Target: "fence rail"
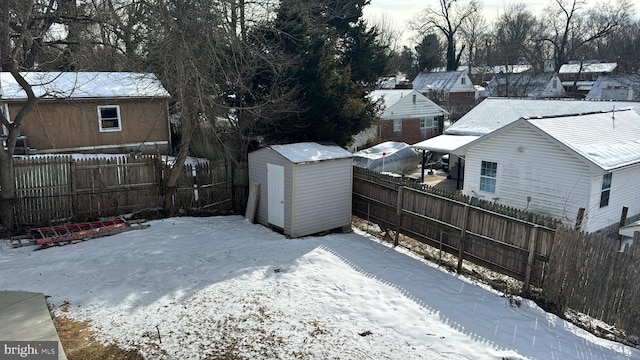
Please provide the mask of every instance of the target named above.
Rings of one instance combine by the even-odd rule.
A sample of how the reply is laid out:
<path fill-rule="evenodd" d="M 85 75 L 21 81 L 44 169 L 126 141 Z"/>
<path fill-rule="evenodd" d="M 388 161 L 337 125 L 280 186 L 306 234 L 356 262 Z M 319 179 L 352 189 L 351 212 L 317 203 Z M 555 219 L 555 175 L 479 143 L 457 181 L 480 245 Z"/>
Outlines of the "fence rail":
<path fill-rule="evenodd" d="M 145 209 L 161 207 L 163 203 L 164 185 L 169 172 L 168 166 L 155 156 L 122 156 L 106 158 L 74 159 L 68 155 L 61 157 L 34 157 L 14 160 L 16 195 L 14 206 L 15 223 L 20 227 L 40 226 L 63 221 L 76 220 L 81 221 L 104 217 L 116 216 Z M 234 194 L 237 190 L 233 183 L 233 172 L 230 163 L 205 163 L 185 166 L 178 180 L 177 189 L 172 199 L 175 208 L 191 209 L 196 208 L 223 213 L 232 211 L 236 207 Z"/>

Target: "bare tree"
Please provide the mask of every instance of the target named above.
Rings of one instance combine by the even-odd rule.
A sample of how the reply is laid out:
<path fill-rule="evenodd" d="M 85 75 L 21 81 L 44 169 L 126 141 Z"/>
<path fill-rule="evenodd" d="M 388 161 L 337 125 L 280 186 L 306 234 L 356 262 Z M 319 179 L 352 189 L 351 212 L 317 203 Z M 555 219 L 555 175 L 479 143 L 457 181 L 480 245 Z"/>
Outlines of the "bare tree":
<path fill-rule="evenodd" d="M 467 63 L 470 73 L 475 65 L 477 64 L 476 55 L 479 44 L 487 34 L 487 22 L 481 13 L 477 12 L 470 15 L 462 24 L 461 30 L 462 34 L 462 41 L 464 41 L 467 51 Z"/>
<path fill-rule="evenodd" d="M 459 50 L 456 43 L 458 39 L 458 33 L 466 20 L 473 14 L 477 13 L 482 8 L 478 0 L 461 1 L 455 0 L 439 0 L 439 6 L 435 7 L 428 7 L 415 17 L 412 23 L 413 29 L 424 35 L 434 31 L 438 32 L 445 38 L 446 44 L 446 63 L 447 70 L 456 70 L 459 64 L 461 55 L 464 50 L 464 44 Z"/>
<path fill-rule="evenodd" d="M 605 37 L 621 27 L 629 24 L 633 10 L 633 4 L 628 0 L 621 0 L 611 3 L 601 3 L 587 10 L 585 0 L 554 0 L 553 4 L 547 9 L 545 20 L 549 33 L 543 40 L 552 45 L 556 72 L 566 62 L 578 54 L 581 49 L 594 41 Z"/>

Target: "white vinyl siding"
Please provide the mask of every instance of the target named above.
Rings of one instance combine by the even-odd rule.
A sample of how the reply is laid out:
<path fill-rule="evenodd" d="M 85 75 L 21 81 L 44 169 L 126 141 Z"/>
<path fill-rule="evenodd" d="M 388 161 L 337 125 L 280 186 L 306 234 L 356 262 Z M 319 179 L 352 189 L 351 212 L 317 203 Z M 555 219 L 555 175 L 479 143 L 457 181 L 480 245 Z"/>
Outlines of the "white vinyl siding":
<path fill-rule="evenodd" d="M 589 201 L 589 205 L 586 209 L 586 213 L 583 223 L 583 230 L 588 231 L 595 231 L 618 223 L 620 218 L 623 207 L 628 207 L 628 216 L 630 217 L 640 213 L 640 187 L 637 180 L 640 179 L 640 165 L 636 165 L 631 167 L 611 171 L 612 175 L 608 206 L 603 207 L 599 207 L 602 194 L 603 176 L 602 172 L 594 174 L 591 179 L 591 191 Z"/>
<path fill-rule="evenodd" d="M 573 157 L 558 145 L 538 134 L 521 127 L 517 127 L 510 130 L 508 137 L 502 134 L 469 148 L 465 160 L 464 193 L 473 197 L 473 191 L 484 196 L 484 200 L 492 201 L 517 208 L 530 210 L 563 220 L 569 223 L 574 222 L 579 208 L 587 206 L 591 184 L 589 167 L 583 162 Z M 482 161 L 492 161 L 498 163 L 497 174 L 496 194 L 482 193 L 479 188 Z M 526 201 L 529 196 L 531 201 Z"/>
<path fill-rule="evenodd" d="M 293 237 L 299 237 L 350 225 L 351 221 L 352 159 L 348 158 L 319 161 L 304 163 L 293 163 L 271 148 L 263 148 L 249 154 L 249 181 L 261 183 L 258 205 L 256 211 L 255 222 L 268 226 L 267 181 L 267 163 L 284 166 L 284 234 Z"/>

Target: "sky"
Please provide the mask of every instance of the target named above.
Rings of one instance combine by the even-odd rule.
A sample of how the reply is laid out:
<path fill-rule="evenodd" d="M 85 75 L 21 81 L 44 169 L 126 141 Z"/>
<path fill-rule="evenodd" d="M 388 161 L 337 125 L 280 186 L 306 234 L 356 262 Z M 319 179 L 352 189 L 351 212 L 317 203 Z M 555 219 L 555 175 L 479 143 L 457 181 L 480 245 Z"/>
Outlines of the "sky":
<path fill-rule="evenodd" d="M 20 290 L 44 293 L 56 314 L 88 322 L 101 342 L 139 349 L 147 359 L 201 359 L 228 351 L 242 359 L 388 359 L 561 360 L 640 359 L 640 350 L 599 338 L 541 309 L 529 300 L 509 297 L 412 255 L 402 248 L 394 248 L 363 232 L 291 239 L 238 216 L 223 217 L 171 218 L 148 222 L 149 228 L 37 251 L 33 247 L 11 248 L 7 241 L 0 241 L 0 290 Z"/>
<path fill-rule="evenodd" d="M 426 1 L 422 0 L 371 0 L 371 3 L 365 7 L 364 12 L 365 18 L 373 20 L 381 18 L 385 14 L 398 28 L 402 28 L 404 23 L 412 19 L 418 13 L 429 5 L 437 6 L 438 2 L 435 0 Z M 509 4 L 516 3 L 525 3 L 528 9 L 534 13 L 542 11 L 552 0 L 516 0 L 512 1 L 498 0 L 480 0 L 483 7 L 482 13 L 487 20 L 491 22 L 499 16 Z"/>

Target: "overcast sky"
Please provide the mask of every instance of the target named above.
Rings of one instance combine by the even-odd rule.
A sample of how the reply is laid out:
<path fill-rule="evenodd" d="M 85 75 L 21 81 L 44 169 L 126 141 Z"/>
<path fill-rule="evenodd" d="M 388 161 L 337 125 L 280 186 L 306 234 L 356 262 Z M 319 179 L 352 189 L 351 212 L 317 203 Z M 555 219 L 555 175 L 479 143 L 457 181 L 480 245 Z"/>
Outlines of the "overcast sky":
<path fill-rule="evenodd" d="M 400 29 L 404 28 L 405 24 L 409 21 L 418 13 L 429 5 L 438 6 L 437 0 L 371 0 L 370 5 L 366 6 L 364 10 L 364 14 L 366 18 L 374 21 L 381 18 L 384 14 Z M 525 3 L 528 9 L 534 13 L 534 14 L 541 11 L 553 0 L 480 0 L 483 8 L 482 12 L 486 19 L 491 23 L 499 15 L 500 15 L 509 4 L 518 3 Z"/>

